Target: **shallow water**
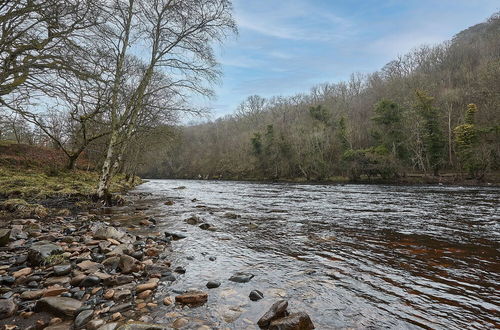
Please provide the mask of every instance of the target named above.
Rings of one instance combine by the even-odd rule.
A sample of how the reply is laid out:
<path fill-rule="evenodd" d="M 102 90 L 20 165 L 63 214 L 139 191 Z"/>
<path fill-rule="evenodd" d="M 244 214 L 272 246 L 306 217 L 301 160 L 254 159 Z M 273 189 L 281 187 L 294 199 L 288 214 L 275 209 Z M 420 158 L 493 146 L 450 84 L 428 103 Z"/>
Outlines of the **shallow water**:
<path fill-rule="evenodd" d="M 225 319 L 219 326 L 237 329 L 252 328 L 271 303 L 281 298 L 289 300 L 289 311 L 307 311 L 318 329 L 353 328 L 446 328 L 453 329 L 498 327 L 500 323 L 500 189 L 478 187 L 362 185 L 313 185 L 171 180 L 152 180 L 136 188 L 135 193 L 151 193 L 145 200 L 154 204 L 145 212 L 158 218 L 162 230 L 185 232 L 188 238 L 174 242 L 173 266 L 185 266 L 187 271 L 161 293 L 192 288 L 207 290 L 204 286 L 208 280 L 221 280 L 221 287 L 209 291 L 209 303 L 194 310 L 194 314 L 216 320 Z M 205 231 L 182 221 L 192 215 L 197 215 L 215 227 L 218 231 Z M 229 283 L 228 278 L 236 271 L 247 271 L 256 275 L 248 284 Z M 252 289 L 263 291 L 265 299 L 254 303 L 247 298 Z M 235 219 L 225 217 L 227 211 L 242 216 Z M 172 206 L 163 205 L 165 200 L 175 200 Z M 209 261 L 210 256 L 216 256 L 216 261 Z M 186 189 L 173 189 L 181 185 Z"/>

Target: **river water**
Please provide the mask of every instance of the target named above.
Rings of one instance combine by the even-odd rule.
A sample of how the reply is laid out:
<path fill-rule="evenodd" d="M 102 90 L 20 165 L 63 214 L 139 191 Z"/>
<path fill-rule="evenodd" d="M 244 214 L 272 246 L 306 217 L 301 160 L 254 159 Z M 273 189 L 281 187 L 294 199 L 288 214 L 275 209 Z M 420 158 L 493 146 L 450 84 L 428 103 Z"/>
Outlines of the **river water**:
<path fill-rule="evenodd" d="M 187 238 L 173 242 L 173 266 L 184 266 L 188 271 L 160 293 L 176 295 L 171 290 L 202 289 L 209 292 L 209 303 L 190 312 L 203 318 L 210 317 L 219 328 L 252 329 L 261 315 L 278 299 L 288 299 L 290 311 L 306 311 L 318 329 L 369 328 L 413 329 L 418 328 L 494 328 L 500 326 L 500 188 L 428 186 L 271 184 L 215 181 L 152 180 L 141 185 L 133 192 L 152 207 L 145 212 L 159 220 L 160 229 L 185 233 Z M 197 215 L 217 229 L 213 231 L 203 230 L 182 221 L 192 215 Z M 242 284 L 229 282 L 228 278 L 240 270 L 256 275 L 250 282 Z M 254 289 L 263 291 L 265 298 L 257 302 L 250 301 L 247 294 Z M 208 280 L 218 280 L 223 283 L 218 289 L 206 290 L 205 285 Z M 174 206 L 163 205 L 166 200 L 175 200 Z"/>

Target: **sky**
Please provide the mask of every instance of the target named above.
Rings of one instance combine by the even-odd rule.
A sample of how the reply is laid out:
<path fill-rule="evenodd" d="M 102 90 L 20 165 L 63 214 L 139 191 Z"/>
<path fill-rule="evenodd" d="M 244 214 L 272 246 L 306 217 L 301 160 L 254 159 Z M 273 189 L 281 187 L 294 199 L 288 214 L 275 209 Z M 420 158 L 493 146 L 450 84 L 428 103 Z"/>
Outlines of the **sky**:
<path fill-rule="evenodd" d="M 484 21 L 494 13 L 500 10 L 500 0 L 233 0 L 235 18 L 239 31 L 238 36 L 229 38 L 217 52 L 223 75 L 215 90 L 217 97 L 212 100 L 199 100 L 200 104 L 212 108 L 211 117 L 216 118 L 232 113 L 246 97 L 256 94 L 265 97 L 281 95 L 286 96 L 308 91 L 315 85 L 327 82 L 337 82 L 348 79 L 353 72 L 367 73 L 376 71 L 398 55 L 404 54 L 422 44 L 435 44 L 451 39 L 454 35 L 470 26 Z"/>

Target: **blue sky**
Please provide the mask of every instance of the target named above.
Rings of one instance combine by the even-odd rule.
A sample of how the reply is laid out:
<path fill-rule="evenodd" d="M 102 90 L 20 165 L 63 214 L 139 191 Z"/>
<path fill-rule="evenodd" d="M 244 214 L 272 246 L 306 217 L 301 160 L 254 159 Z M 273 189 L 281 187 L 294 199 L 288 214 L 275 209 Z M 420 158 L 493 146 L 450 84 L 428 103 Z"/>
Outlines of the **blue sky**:
<path fill-rule="evenodd" d="M 336 82 L 348 79 L 351 73 L 358 72 L 366 73 L 376 71 L 393 58 L 423 44 L 435 44 L 449 39 L 461 30 L 485 20 L 500 8 L 500 0 L 310 0 L 234 0 L 234 13 L 239 29 L 239 35 L 228 40 L 218 52 L 218 56 L 224 76 L 216 89 L 217 99 L 201 102 L 212 108 L 212 119 L 231 113 L 248 96 L 256 94 L 266 97 L 277 95 L 292 95 L 299 92 L 306 92 L 314 85 L 326 82 Z"/>

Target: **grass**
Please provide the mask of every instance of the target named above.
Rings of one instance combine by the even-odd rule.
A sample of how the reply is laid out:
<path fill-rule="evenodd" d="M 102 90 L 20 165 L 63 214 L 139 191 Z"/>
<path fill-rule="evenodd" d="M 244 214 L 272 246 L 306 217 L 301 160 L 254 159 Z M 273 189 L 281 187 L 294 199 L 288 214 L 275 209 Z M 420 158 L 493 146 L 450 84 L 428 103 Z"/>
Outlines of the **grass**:
<path fill-rule="evenodd" d="M 95 194 L 99 176 L 99 172 L 92 170 L 85 170 L 81 168 L 92 168 L 83 155 L 78 163 L 80 169 L 72 170 L 64 169 L 66 159 L 62 152 L 49 148 L 25 145 L 3 140 L 0 144 L 0 196 L 8 198 L 19 198 L 31 200 L 39 200 L 52 197 L 81 196 L 91 196 Z M 123 175 L 117 175 L 112 181 L 110 191 L 115 193 L 124 191 L 132 187 L 131 183 L 127 183 Z"/>

